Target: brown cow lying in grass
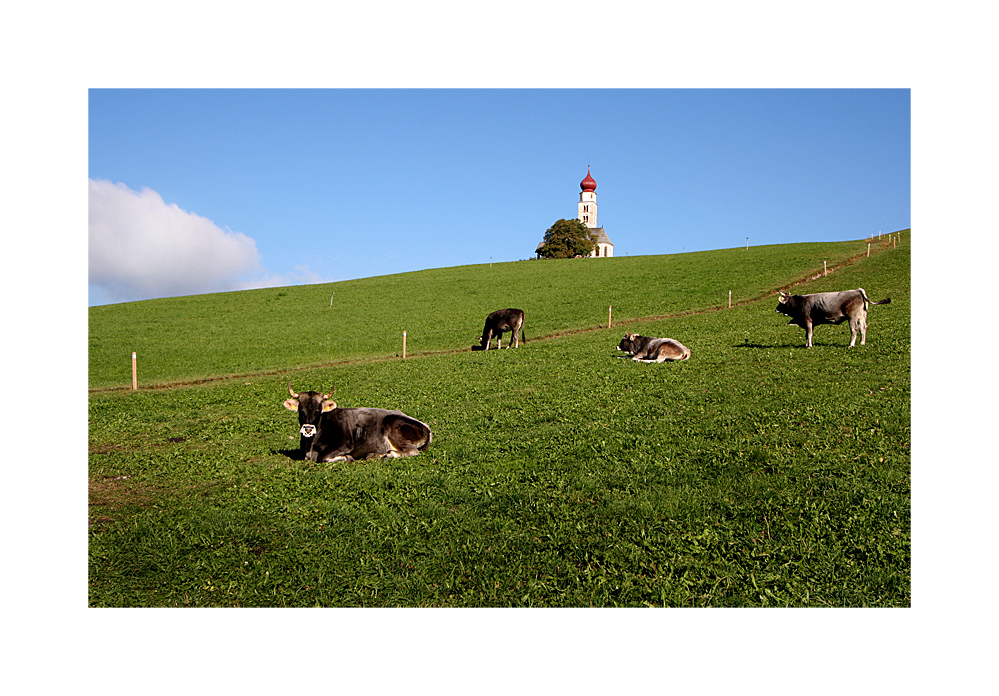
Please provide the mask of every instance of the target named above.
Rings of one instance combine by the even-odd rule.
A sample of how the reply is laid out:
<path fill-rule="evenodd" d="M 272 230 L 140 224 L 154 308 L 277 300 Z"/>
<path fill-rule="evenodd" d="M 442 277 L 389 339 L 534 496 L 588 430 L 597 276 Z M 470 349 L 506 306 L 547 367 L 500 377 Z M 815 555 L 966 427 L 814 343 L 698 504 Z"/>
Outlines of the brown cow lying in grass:
<path fill-rule="evenodd" d="M 417 455 L 428 447 L 433 438 L 429 426 L 399 411 L 376 408 L 339 408 L 331 398 L 333 390 L 328 394 L 311 391 L 297 393 L 292 390 L 289 383 L 288 389 L 292 397 L 283 403 L 286 408 L 298 413 L 300 428 L 300 451 L 303 459 L 318 462 L 345 462 L 373 458 L 384 459 Z"/>
<path fill-rule="evenodd" d="M 647 337 L 631 333 L 625 333 L 624 339 L 620 343 L 617 348 L 632 355 L 632 360 L 646 362 L 680 361 L 689 359 L 692 351 L 680 342 L 670 338 L 661 338 Z"/>

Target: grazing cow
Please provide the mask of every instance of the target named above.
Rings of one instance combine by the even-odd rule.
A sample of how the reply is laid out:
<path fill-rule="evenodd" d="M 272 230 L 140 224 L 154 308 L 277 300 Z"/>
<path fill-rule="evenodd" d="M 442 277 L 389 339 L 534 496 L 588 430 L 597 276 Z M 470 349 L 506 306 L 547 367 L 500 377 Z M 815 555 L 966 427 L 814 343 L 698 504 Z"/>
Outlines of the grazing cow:
<path fill-rule="evenodd" d="M 791 318 L 788 323 L 798 325 L 806 330 L 806 348 L 812 348 L 813 326 L 821 324 L 839 324 L 848 320 L 850 325 L 851 339 L 848 347 L 854 347 L 858 331 L 861 335 L 860 345 L 865 345 L 867 325 L 866 321 L 868 305 L 890 304 L 890 297 L 878 302 L 870 301 L 864 288 L 852 290 L 801 295 L 792 295 L 781 292 L 776 312 L 783 314 Z"/>
<path fill-rule="evenodd" d="M 522 340 L 526 342 L 523 330 L 525 315 L 524 310 L 509 308 L 495 311 L 487 316 L 481 338 L 480 350 L 488 350 L 491 339 L 494 334 L 497 338 L 497 349 L 501 348 L 502 333 L 509 331 L 513 333 L 513 348 L 519 347 L 518 330 Z"/>
<path fill-rule="evenodd" d="M 373 458 L 384 459 L 417 455 L 428 447 L 432 440 L 431 430 L 427 425 L 399 411 L 374 408 L 339 408 L 331 398 L 333 390 L 328 394 L 311 391 L 297 393 L 292 390 L 289 382 L 288 389 L 292 397 L 283 403 L 286 408 L 298 413 L 300 428 L 300 450 L 304 459 L 316 462 L 345 462 Z"/>
<path fill-rule="evenodd" d="M 661 338 L 647 337 L 627 332 L 617 348 L 632 355 L 632 360 L 646 362 L 680 361 L 689 359 L 692 351 L 680 342 L 670 338 Z"/>

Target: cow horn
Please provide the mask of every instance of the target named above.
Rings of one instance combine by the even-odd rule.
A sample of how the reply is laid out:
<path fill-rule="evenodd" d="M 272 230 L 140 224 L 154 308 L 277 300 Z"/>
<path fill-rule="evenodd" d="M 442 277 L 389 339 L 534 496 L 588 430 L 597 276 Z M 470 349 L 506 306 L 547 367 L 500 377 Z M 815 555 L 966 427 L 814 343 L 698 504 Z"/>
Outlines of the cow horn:
<path fill-rule="evenodd" d="M 335 390 L 335 384 L 334 382 L 331 386 L 331 391 L 327 394 L 326 394 L 324 398 L 328 398 L 332 396 Z"/>
<path fill-rule="evenodd" d="M 293 391 L 290 385 L 290 379 L 288 382 L 288 388 L 289 392 L 292 397 L 297 398 L 299 397 L 299 394 Z"/>

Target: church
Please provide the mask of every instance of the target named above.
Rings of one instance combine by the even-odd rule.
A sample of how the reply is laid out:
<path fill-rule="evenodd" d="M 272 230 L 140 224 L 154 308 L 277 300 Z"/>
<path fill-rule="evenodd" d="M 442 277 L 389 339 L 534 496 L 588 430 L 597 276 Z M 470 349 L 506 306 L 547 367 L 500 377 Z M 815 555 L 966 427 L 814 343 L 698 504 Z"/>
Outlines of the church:
<path fill-rule="evenodd" d="M 607 235 L 603 227 L 598 226 L 597 213 L 596 181 L 592 177 L 588 168 L 587 174 L 580 184 L 581 191 L 578 206 L 578 220 L 588 227 L 596 234 L 597 242 L 595 250 L 589 255 L 592 257 L 613 257 L 613 250 L 614 246 Z M 536 253 L 540 254 L 540 249 L 544 244 L 543 240 L 536 249 Z"/>

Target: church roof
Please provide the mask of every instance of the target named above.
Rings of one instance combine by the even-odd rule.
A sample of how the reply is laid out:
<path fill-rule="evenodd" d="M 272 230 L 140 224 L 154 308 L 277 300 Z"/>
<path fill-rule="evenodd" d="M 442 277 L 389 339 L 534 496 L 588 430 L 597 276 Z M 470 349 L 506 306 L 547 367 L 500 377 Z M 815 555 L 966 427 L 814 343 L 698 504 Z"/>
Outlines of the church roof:
<path fill-rule="evenodd" d="M 603 227 L 598 227 L 596 228 L 592 228 L 595 233 L 596 231 L 597 239 L 597 243 L 613 245 L 606 233 Z"/>
<path fill-rule="evenodd" d="M 588 171 L 586 177 L 581 181 L 580 186 L 582 191 L 595 191 L 597 185 L 595 181 L 592 177 L 588 167 Z"/>

